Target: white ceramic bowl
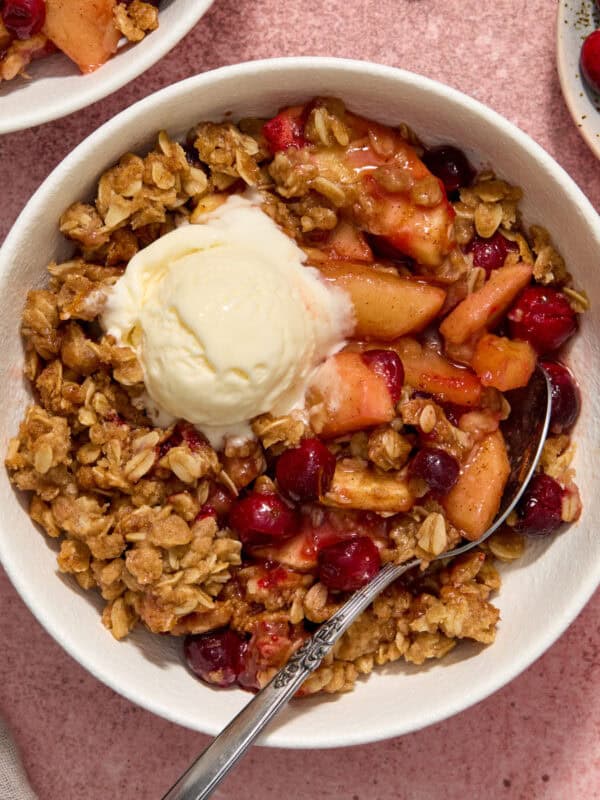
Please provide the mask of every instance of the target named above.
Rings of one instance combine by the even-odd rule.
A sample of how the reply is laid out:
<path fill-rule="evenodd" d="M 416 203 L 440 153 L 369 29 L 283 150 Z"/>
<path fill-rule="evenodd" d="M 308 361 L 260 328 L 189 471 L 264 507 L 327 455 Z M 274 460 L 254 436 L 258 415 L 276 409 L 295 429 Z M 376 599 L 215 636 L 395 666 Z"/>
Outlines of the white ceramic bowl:
<path fill-rule="evenodd" d="M 114 92 L 137 77 L 170 51 L 193 27 L 210 6 L 214 0 L 162 0 L 159 18 L 159 28 L 138 43 L 121 46 L 116 55 L 96 71 L 88 75 L 82 75 L 76 65 L 61 52 L 34 62 L 26 69 L 32 80 L 19 78 L 0 83 L 0 134 L 21 130 L 59 118 L 88 106 Z"/>
<path fill-rule="evenodd" d="M 527 221 L 542 223 L 551 230 L 577 280 L 589 293 L 593 304 L 571 354 L 571 363 L 581 383 L 584 401 L 578 428 L 577 468 L 585 509 L 581 522 L 563 535 L 529 545 L 525 559 L 502 570 L 503 585 L 497 600 L 502 616 L 496 643 L 488 648 L 462 645 L 448 658 L 419 669 L 395 664 L 377 672 L 348 695 L 295 702 L 281 715 L 262 741 L 266 744 L 288 747 L 333 747 L 371 741 L 415 730 L 463 710 L 509 682 L 554 642 L 585 604 L 600 580 L 600 541 L 596 524 L 600 511 L 595 462 L 599 444 L 600 394 L 599 377 L 590 366 L 597 363 L 600 338 L 600 221 L 589 202 L 562 169 L 531 139 L 493 111 L 452 89 L 413 74 L 367 63 L 330 59 L 303 58 L 253 62 L 206 73 L 167 88 L 124 111 L 93 134 L 59 165 L 34 195 L 12 229 L 0 253 L 0 344 L 3 352 L 0 391 L 2 451 L 14 433 L 30 396 L 21 376 L 22 350 L 18 333 L 21 310 L 27 288 L 46 282 L 45 265 L 52 259 L 66 258 L 71 247 L 57 233 L 57 215 L 73 201 L 91 195 L 101 172 L 127 150 L 142 151 L 161 127 L 181 136 L 196 120 L 271 114 L 281 106 L 324 94 L 341 96 L 352 110 L 387 123 L 407 122 L 428 142 L 456 142 L 475 162 L 493 164 L 498 173 L 525 189 L 524 212 Z M 157 714 L 198 731 L 217 733 L 249 699 L 245 692 L 212 690 L 194 679 L 183 666 L 177 641 L 140 631 L 118 644 L 99 623 L 101 601 L 92 593 L 80 592 L 71 579 L 57 574 L 54 543 L 43 537 L 28 518 L 23 502 L 0 471 L 0 556 L 10 577 L 35 616 L 74 658 L 116 691 Z"/>

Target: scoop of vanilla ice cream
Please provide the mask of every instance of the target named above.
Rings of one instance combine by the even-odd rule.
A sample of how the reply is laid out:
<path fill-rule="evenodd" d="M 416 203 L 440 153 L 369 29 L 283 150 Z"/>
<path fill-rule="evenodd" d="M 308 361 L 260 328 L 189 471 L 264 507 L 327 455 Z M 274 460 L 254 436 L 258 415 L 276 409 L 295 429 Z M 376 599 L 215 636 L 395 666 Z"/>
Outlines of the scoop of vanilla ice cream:
<path fill-rule="evenodd" d="M 261 209 L 256 200 L 234 195 L 200 224 L 185 225 L 169 233 L 137 253 L 111 291 L 102 318 L 103 327 L 121 343 L 133 347 L 142 366 L 150 405 L 164 418 L 182 418 L 197 425 L 213 442 L 225 436 L 249 434 L 248 421 L 260 413 L 285 414 L 303 405 L 304 393 L 316 366 L 342 346 L 353 325 L 352 305 L 346 293 L 323 282 L 315 269 L 303 266 L 304 253 Z"/>

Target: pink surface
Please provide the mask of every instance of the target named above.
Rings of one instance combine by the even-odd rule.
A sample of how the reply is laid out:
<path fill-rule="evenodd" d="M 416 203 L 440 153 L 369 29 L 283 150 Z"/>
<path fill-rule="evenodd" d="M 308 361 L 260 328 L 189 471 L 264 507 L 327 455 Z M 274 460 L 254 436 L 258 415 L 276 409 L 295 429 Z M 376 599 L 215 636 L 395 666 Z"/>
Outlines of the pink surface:
<path fill-rule="evenodd" d="M 112 115 L 156 89 L 200 71 L 243 60 L 282 55 L 335 55 L 377 61 L 417 71 L 455 86 L 501 112 L 540 142 L 570 173 L 600 210 L 600 166 L 579 138 L 561 98 L 554 62 L 556 2 L 541 0 L 380 0 L 376 4 L 358 0 L 261 0 L 217 0 L 211 11 L 171 54 L 135 82 L 108 99 L 63 120 L 0 139 L 0 242 L 33 190 L 74 145 Z M 486 701 L 448 721 L 412 735 L 349 750 L 302 752 L 254 749 L 214 797 L 229 798 L 312 800 L 317 797 L 356 800 L 461 800 L 466 797 L 565 800 L 600 798 L 600 597 L 598 593 L 569 630 L 551 650 L 518 679 Z M 4 575 L 0 573 L 0 709 L 14 729 L 34 785 L 42 800 L 125 798 L 159 798 L 209 739 L 168 723 L 132 705 L 93 679 L 54 643 L 25 608 Z"/>

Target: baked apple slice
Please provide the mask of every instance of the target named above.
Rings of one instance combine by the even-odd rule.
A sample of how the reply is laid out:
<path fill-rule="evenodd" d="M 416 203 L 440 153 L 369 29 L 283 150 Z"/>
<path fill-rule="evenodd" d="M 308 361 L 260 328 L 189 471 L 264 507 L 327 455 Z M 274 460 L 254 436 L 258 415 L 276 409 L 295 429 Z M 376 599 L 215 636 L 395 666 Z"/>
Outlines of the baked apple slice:
<path fill-rule="evenodd" d="M 356 321 L 354 335 L 361 338 L 372 338 L 382 341 L 390 341 L 408 333 L 420 331 L 435 318 L 442 307 L 447 293 L 442 289 L 433 285 L 402 277 L 394 273 L 378 270 L 369 265 L 354 263 L 342 264 L 334 262 L 327 262 L 318 266 L 326 281 L 345 290 L 349 294 L 353 304 Z"/>
<path fill-rule="evenodd" d="M 373 253 L 363 233 L 355 225 L 343 220 L 333 229 L 323 249 L 328 253 L 330 259 L 335 260 L 349 261 L 367 263 L 373 263 L 374 259 Z"/>
<path fill-rule="evenodd" d="M 482 385 L 479 379 L 471 370 L 453 365 L 434 350 L 423 345 L 412 337 L 402 337 L 390 345 L 399 355 L 404 368 L 405 382 L 416 389 L 430 394 L 440 401 L 453 403 L 464 406 L 478 406 L 481 399 Z"/>
<path fill-rule="evenodd" d="M 340 508 L 347 508 L 384 513 L 398 513 L 408 511 L 414 503 L 414 499 L 404 478 L 396 473 L 377 473 L 353 459 L 338 460 L 330 490 L 320 499 L 324 505 Z"/>
<path fill-rule="evenodd" d="M 395 405 L 385 378 L 369 367 L 359 352 L 341 352 L 328 359 L 319 368 L 308 392 L 309 411 L 312 425 L 316 433 L 326 438 L 337 436 L 392 421 L 395 414 Z"/>
<path fill-rule="evenodd" d="M 449 520 L 454 526 L 462 531 L 467 539 L 476 540 L 488 529 L 498 512 L 506 483 L 510 473 L 510 466 L 503 437 L 499 430 L 488 435 L 475 445 L 461 471 L 458 480 L 452 489 L 440 501 L 444 507 Z"/>
<path fill-rule="evenodd" d="M 78 66 L 83 73 L 90 73 L 106 62 L 116 51 L 121 35 L 114 22 L 113 11 L 116 5 L 116 0 L 46 0 L 46 17 L 43 30 L 46 36 Z"/>
<path fill-rule="evenodd" d="M 509 307 L 517 295 L 531 280 L 532 268 L 529 264 L 521 263 L 502 267 L 492 272 L 488 281 L 478 290 L 467 296 L 445 319 L 440 326 L 440 330 L 446 341 L 456 345 L 462 344 L 478 332 L 494 324 Z"/>
<path fill-rule="evenodd" d="M 536 353 L 528 342 L 516 341 L 486 333 L 477 343 L 471 363 L 484 386 L 491 386 L 503 392 L 525 386 L 529 381 L 536 365 Z"/>

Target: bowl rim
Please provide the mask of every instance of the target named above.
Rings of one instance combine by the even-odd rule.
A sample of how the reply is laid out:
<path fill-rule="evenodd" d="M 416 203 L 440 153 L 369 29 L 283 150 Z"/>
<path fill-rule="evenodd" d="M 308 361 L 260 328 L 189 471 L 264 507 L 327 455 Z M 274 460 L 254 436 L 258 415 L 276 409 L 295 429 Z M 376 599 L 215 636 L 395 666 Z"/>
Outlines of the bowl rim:
<path fill-rule="evenodd" d="M 84 81 L 88 78 L 99 78 L 104 65 L 89 75 L 76 75 L 82 80 L 81 91 L 65 94 L 60 103 L 51 108 L 33 105 L 24 107 L 21 113 L 7 114 L 4 119 L 0 118 L 0 135 L 12 133 L 24 130 L 62 118 L 82 109 L 112 94 L 135 79 L 165 56 L 196 24 L 214 2 L 214 0 L 196 0 L 186 7 L 187 13 L 175 15 L 173 23 L 152 32 L 148 38 L 148 47 L 138 52 L 135 48 L 138 43 L 130 43 L 131 53 L 137 54 L 129 59 L 113 74 L 107 74 L 104 80 L 92 80 L 86 89 Z M 14 91 L 18 95 L 18 86 Z M 118 50 L 115 56 L 120 55 Z"/>
<path fill-rule="evenodd" d="M 184 98 L 190 89 L 196 89 L 221 78 L 277 70 L 281 72 L 335 70 L 345 73 L 366 73 L 373 77 L 400 78 L 462 106 L 491 123 L 510 139 L 516 139 L 525 152 L 545 169 L 555 181 L 561 184 L 583 216 L 597 222 L 597 238 L 600 246 L 600 218 L 589 200 L 565 170 L 539 145 L 515 125 L 490 108 L 460 91 L 429 78 L 404 70 L 367 61 L 329 57 L 302 56 L 247 61 L 199 74 L 161 89 L 120 112 L 83 140 L 49 175 L 35 192 L 19 215 L 0 249 L 0 293 L 11 261 L 26 228 L 26 220 L 36 217 L 73 167 L 94 151 L 96 141 L 111 137 L 122 124 L 136 117 L 142 118 L 147 109 L 174 98 Z M 330 748 L 374 742 L 411 732 L 444 720 L 478 703 L 509 683 L 541 656 L 562 634 L 588 602 L 600 582 L 600 563 L 588 565 L 589 569 L 581 578 L 578 591 L 567 598 L 560 615 L 554 617 L 545 632 L 518 651 L 509 668 L 480 676 L 477 685 L 468 696 L 450 697 L 443 708 L 430 709 L 417 724 L 407 728 L 399 718 L 388 719 L 377 727 L 348 726 L 342 735 L 309 741 L 304 734 L 294 734 L 293 726 L 284 726 L 263 737 L 258 743 L 268 746 L 299 749 Z M 115 678 L 96 666 L 89 653 L 81 650 L 76 636 L 66 642 L 54 632 L 51 616 L 46 609 L 37 606 L 26 577 L 13 568 L 0 536 L 0 559 L 10 580 L 32 613 L 54 639 L 80 664 L 103 683 L 132 702 L 174 723 L 190 728 L 190 720 L 184 720 L 165 703 L 130 688 L 123 689 Z M 215 736 L 221 728 L 208 721 L 201 730 Z"/>

